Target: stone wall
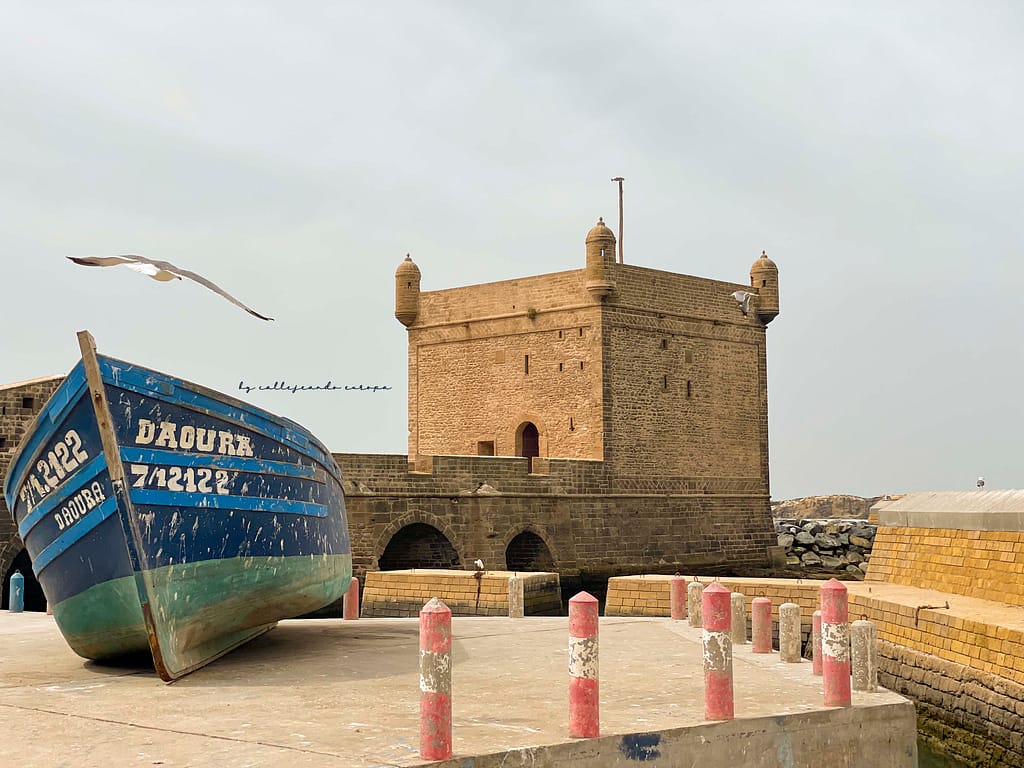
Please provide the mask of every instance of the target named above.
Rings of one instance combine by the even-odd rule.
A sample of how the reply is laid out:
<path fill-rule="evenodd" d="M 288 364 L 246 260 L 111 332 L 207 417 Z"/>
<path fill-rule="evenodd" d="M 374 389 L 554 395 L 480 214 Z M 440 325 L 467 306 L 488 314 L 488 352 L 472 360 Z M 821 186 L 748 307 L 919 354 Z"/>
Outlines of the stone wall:
<path fill-rule="evenodd" d="M 63 376 L 52 376 L 19 383 L 0 386 L 0 481 L 5 481 L 15 450 L 37 414 L 62 381 Z M 24 548 L 12 519 L 5 499 L 0 488 L 0 576 L 3 580 L 3 604 L 6 605 L 6 596 L 8 588 L 7 575 L 15 558 Z"/>
<path fill-rule="evenodd" d="M 601 462 L 549 459 L 535 462 L 534 473 L 527 473 L 526 459 L 454 456 L 420 457 L 414 472 L 405 471 L 405 456 L 335 454 L 344 475 L 356 575 L 376 570 L 392 538 L 407 525 L 422 524 L 435 528 L 453 545 L 462 567 L 471 568 L 475 559 L 483 559 L 485 567 L 506 568 L 509 544 L 524 532 L 535 534 L 547 547 L 555 570 L 564 576 L 601 578 L 640 571 L 670 573 L 680 570 L 714 573 L 762 572 L 769 564 L 769 548 L 775 545 L 775 536 L 764 522 L 763 496 L 734 484 L 694 487 L 671 477 L 642 491 L 610 493 L 607 467 Z"/>
<path fill-rule="evenodd" d="M 914 699 L 918 715 L 918 730 L 924 738 L 935 743 L 937 750 L 951 754 L 968 765 L 1014 768 L 1024 765 L 1024 686 L 973 668 L 882 640 L 879 644 L 879 681 L 883 686 Z"/>
<path fill-rule="evenodd" d="M 415 617 L 429 600 L 435 597 L 443 601 L 456 616 L 508 616 L 508 579 L 514 575 L 523 580 L 524 615 L 561 615 L 562 607 L 559 576 L 555 573 L 516 573 L 505 571 L 466 572 L 462 570 L 416 569 L 367 573 L 363 589 L 361 614 L 365 617 Z"/>
<path fill-rule="evenodd" d="M 821 519 L 832 518 L 855 519 L 867 519 L 873 505 L 883 499 L 899 498 L 894 496 L 863 497 L 841 494 L 834 494 L 788 499 L 772 504 L 772 513 L 775 518 L 796 519 Z"/>
<path fill-rule="evenodd" d="M 787 570 L 794 569 L 808 577 L 819 577 L 826 578 L 833 575 L 846 579 L 864 579 L 867 573 L 877 526 L 864 520 L 822 519 L 817 520 L 801 519 L 775 519 L 774 523 L 779 546 L 785 549 Z"/>

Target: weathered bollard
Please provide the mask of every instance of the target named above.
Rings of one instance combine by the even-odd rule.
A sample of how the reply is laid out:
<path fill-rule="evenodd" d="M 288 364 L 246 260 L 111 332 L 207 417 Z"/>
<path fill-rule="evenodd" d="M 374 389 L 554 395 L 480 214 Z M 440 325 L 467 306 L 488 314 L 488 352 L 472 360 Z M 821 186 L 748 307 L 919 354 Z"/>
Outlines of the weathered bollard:
<path fill-rule="evenodd" d="M 815 610 L 812 615 L 812 673 L 818 676 L 822 676 L 822 665 L 821 610 Z"/>
<path fill-rule="evenodd" d="M 687 618 L 688 613 L 687 608 L 688 597 L 687 588 L 687 582 L 684 577 L 677 574 L 670 580 L 670 615 L 673 620 L 681 620 Z"/>
<path fill-rule="evenodd" d="M 426 760 L 442 760 L 452 756 L 451 651 L 452 644 L 451 621 L 452 617 L 451 610 L 437 598 L 432 598 L 419 613 L 420 642 L 420 756 Z"/>
<path fill-rule="evenodd" d="M 525 611 L 524 581 L 521 577 L 514 576 L 508 578 L 508 609 L 510 618 L 523 618 Z"/>
<path fill-rule="evenodd" d="M 875 626 L 871 621 L 863 620 L 857 620 L 852 623 L 850 631 L 852 670 L 852 690 L 872 692 L 877 689 L 877 672 L 878 668 L 877 651 L 877 639 Z"/>
<path fill-rule="evenodd" d="M 695 628 L 700 628 L 702 625 L 702 619 L 701 614 L 703 585 L 696 581 L 687 584 L 687 606 L 689 625 Z"/>
<path fill-rule="evenodd" d="M 357 620 L 360 614 L 359 595 L 359 581 L 357 577 L 352 577 L 350 585 L 343 598 L 343 620 Z"/>
<path fill-rule="evenodd" d="M 848 590 L 841 582 L 832 578 L 821 587 L 822 637 L 822 663 L 824 698 L 825 706 L 847 707 L 851 705 L 851 692 L 848 614 Z"/>
<path fill-rule="evenodd" d="M 779 641 L 780 661 L 788 663 L 801 663 L 801 610 L 798 604 L 788 602 L 782 604 L 779 608 Z"/>
<path fill-rule="evenodd" d="M 598 658 L 598 600 L 584 590 L 569 600 L 569 737 L 592 738 L 600 736 Z"/>
<path fill-rule="evenodd" d="M 772 604 L 770 599 L 765 597 L 757 597 L 752 600 L 751 615 L 751 622 L 752 626 L 751 635 L 752 649 L 753 653 L 772 653 Z"/>
<path fill-rule="evenodd" d="M 11 576 L 9 586 L 9 612 L 24 612 L 24 577 L 19 570 L 15 570 L 14 574 Z"/>
<path fill-rule="evenodd" d="M 745 607 L 745 597 L 742 593 L 736 592 L 732 592 L 730 596 L 731 610 L 731 638 L 733 646 L 745 644 L 747 640 L 746 612 Z"/>
<path fill-rule="evenodd" d="M 702 599 L 703 644 L 705 695 L 705 720 L 732 720 L 734 716 L 733 664 L 731 632 L 732 618 L 730 591 L 715 581 L 703 590 Z"/>

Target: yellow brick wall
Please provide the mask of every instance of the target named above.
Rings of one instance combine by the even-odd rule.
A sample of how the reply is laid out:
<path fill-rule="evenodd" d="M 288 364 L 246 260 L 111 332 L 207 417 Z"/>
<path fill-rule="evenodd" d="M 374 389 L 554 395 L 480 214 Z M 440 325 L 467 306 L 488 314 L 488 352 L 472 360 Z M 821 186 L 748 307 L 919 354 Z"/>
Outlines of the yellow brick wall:
<path fill-rule="evenodd" d="M 956 614 L 955 610 L 917 610 L 916 606 L 902 605 L 894 599 L 885 599 L 885 584 L 848 583 L 850 621 L 865 619 L 875 623 L 879 639 L 967 666 L 1024 685 L 1024 629 L 993 625 Z M 605 615 L 669 616 L 669 576 L 630 576 L 609 579 Z M 786 601 L 801 605 L 801 620 L 810 623 L 814 611 L 819 609 L 821 581 L 783 579 L 743 580 L 721 579 L 722 586 L 745 595 L 748 617 L 753 597 L 767 597 L 772 600 L 773 616 L 777 621 L 779 606 Z"/>
<path fill-rule="evenodd" d="M 869 581 L 902 584 L 1024 606 L 1024 532 L 998 531 L 980 531 L 922 528 L 880 527 L 875 538 L 867 577 Z"/>
<path fill-rule="evenodd" d="M 514 573 L 505 571 L 487 571 L 478 580 L 472 571 L 436 569 L 416 569 L 396 571 L 371 571 L 366 573 L 362 599 L 362 613 L 367 616 L 379 617 L 416 615 L 419 609 L 434 597 L 438 598 L 452 610 L 453 615 L 477 615 L 508 616 L 508 580 Z M 553 596 L 560 600 L 559 575 L 551 573 L 518 573 L 524 582 L 524 595 L 528 614 L 532 604 L 547 604 Z"/>

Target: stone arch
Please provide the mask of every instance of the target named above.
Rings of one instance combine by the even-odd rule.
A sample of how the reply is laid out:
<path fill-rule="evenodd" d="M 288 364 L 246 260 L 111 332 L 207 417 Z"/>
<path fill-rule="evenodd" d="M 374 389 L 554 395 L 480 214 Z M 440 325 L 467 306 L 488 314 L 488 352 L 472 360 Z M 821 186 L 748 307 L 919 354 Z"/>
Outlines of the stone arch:
<path fill-rule="evenodd" d="M 24 576 L 24 610 L 41 612 L 46 610 L 47 605 L 45 596 L 32 568 L 31 560 L 26 549 L 21 548 L 16 554 L 10 564 L 5 570 L 3 574 L 2 599 L 0 599 L 0 609 L 9 609 L 10 578 L 17 569 Z"/>
<path fill-rule="evenodd" d="M 515 430 L 515 456 L 526 457 L 528 472 L 533 472 L 533 459 L 541 455 L 541 430 L 534 421 L 523 421 Z"/>
<path fill-rule="evenodd" d="M 373 551 L 374 567 L 381 570 L 381 560 L 395 536 L 401 531 L 414 525 L 421 525 L 435 530 L 441 537 L 447 541 L 455 555 L 455 564 L 449 567 L 458 568 L 462 563 L 462 556 L 455 533 L 445 522 L 436 516 L 425 512 L 416 511 L 404 514 L 394 519 L 385 527 L 376 540 Z"/>
<path fill-rule="evenodd" d="M 400 529 L 389 541 L 378 561 L 379 570 L 400 570 L 414 568 L 457 568 L 460 564 L 460 556 L 448 538 L 436 528 L 425 523 L 413 523 Z"/>
<path fill-rule="evenodd" d="M 532 525 L 506 537 L 504 548 L 505 563 L 508 570 L 517 571 L 556 571 L 553 549 L 547 543 L 547 534 L 536 531 Z"/>

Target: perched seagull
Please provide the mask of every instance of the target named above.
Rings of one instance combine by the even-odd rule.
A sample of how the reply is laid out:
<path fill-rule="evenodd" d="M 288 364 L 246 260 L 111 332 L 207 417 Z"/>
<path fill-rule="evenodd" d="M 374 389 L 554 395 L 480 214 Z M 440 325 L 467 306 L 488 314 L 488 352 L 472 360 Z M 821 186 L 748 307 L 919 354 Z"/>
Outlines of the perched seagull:
<path fill-rule="evenodd" d="M 202 285 L 225 298 L 232 303 L 258 318 L 269 321 L 274 319 L 254 311 L 209 280 L 198 274 L 175 266 L 167 262 L 154 260 L 138 255 L 119 255 L 106 257 L 66 257 L 78 265 L 102 267 L 123 265 L 132 270 L 164 282 L 176 279 L 188 278 Z"/>
<path fill-rule="evenodd" d="M 751 299 L 758 295 L 745 291 L 739 290 L 732 293 L 731 295 L 737 302 L 744 316 L 748 314 Z"/>
<path fill-rule="evenodd" d="M 984 477 L 979 477 L 977 481 L 977 486 L 979 489 L 983 489 L 985 485 L 985 481 Z"/>
<path fill-rule="evenodd" d="M 484 570 L 484 565 L 482 560 L 477 558 L 474 562 L 475 567 L 479 570 Z"/>

